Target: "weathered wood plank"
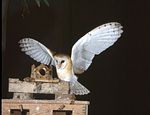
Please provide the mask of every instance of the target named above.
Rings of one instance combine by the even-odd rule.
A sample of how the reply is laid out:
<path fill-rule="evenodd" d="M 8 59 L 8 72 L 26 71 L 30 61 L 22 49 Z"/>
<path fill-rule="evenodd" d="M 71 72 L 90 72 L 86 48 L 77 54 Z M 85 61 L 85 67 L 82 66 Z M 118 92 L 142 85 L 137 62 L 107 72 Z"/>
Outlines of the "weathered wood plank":
<path fill-rule="evenodd" d="M 69 92 L 69 84 L 67 82 L 61 81 L 58 83 L 50 83 L 36 82 L 32 82 L 20 81 L 19 79 L 15 79 L 9 78 L 9 92 L 16 92 L 20 93 L 18 92 L 22 93 L 20 92 L 25 93 L 37 93 L 50 94 L 54 94 L 58 93 L 63 94 L 68 94 Z"/>

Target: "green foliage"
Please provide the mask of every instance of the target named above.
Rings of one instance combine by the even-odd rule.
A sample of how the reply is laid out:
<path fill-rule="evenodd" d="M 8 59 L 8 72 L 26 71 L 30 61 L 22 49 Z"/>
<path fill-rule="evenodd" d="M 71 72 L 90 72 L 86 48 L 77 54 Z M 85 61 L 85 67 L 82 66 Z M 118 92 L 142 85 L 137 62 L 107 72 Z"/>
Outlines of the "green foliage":
<path fill-rule="evenodd" d="M 22 13 L 22 17 L 24 17 L 24 15 L 30 13 L 29 7 L 30 5 L 30 0 L 22 0 L 23 4 Z M 35 0 L 35 4 L 36 3 L 38 7 L 40 7 L 42 2 L 47 6 L 49 7 L 50 6 L 48 0 Z"/>
<path fill-rule="evenodd" d="M 35 0 L 35 1 L 37 4 L 39 8 L 42 1 L 43 2 L 49 7 L 49 3 L 48 0 Z"/>
<path fill-rule="evenodd" d="M 47 0 L 43 0 L 46 5 L 49 6 L 49 2 Z"/>

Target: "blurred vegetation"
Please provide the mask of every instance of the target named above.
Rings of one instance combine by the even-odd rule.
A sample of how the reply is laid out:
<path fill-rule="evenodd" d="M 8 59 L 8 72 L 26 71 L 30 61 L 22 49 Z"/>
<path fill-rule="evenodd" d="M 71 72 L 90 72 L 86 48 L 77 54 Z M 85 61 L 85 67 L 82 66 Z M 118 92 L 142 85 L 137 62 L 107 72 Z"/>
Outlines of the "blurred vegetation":
<path fill-rule="evenodd" d="M 25 0 L 21 1 L 23 2 L 22 15 L 23 18 L 26 13 L 30 13 L 30 11 L 29 6 L 32 1 L 34 1 L 35 5 L 36 3 L 39 8 L 41 5 L 42 4 L 44 4 L 49 7 L 50 5 L 48 1 L 49 0 Z"/>

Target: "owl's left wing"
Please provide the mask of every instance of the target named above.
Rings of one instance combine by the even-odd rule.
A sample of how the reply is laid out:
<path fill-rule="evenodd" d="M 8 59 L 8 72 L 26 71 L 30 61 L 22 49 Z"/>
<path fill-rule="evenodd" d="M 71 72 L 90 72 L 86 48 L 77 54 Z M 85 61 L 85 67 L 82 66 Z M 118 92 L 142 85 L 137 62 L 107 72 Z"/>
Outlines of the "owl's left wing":
<path fill-rule="evenodd" d="M 121 35 L 122 31 L 122 27 L 120 23 L 114 22 L 110 22 L 112 23 L 107 23 L 100 26 L 96 28 L 89 32 L 77 41 L 72 48 L 71 58 L 73 63 L 73 67 L 74 73 L 79 74 L 80 74 L 87 70 L 91 64 L 94 57 L 94 56 L 99 54 L 115 43 Z"/>
<path fill-rule="evenodd" d="M 53 57 L 53 53 L 45 46 L 39 42 L 31 38 L 23 38 L 25 39 L 21 39 L 19 42 L 21 49 L 21 51 L 25 52 L 25 54 L 29 55 L 29 56 L 38 62 L 48 65 L 51 64 L 49 65 L 53 65 L 55 66 Z"/>

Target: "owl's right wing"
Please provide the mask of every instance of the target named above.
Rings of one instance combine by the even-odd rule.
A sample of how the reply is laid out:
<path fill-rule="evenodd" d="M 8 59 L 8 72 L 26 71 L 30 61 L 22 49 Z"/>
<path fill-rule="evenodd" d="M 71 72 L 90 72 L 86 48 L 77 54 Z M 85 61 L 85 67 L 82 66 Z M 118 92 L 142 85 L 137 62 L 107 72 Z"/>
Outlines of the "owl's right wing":
<path fill-rule="evenodd" d="M 48 65 L 51 64 L 49 65 L 53 65 L 55 66 L 54 62 L 53 53 L 45 46 L 39 42 L 33 39 L 29 38 L 23 38 L 25 39 L 21 39 L 18 43 L 20 44 L 21 50 L 21 51 L 25 52 L 25 54 L 29 55 L 29 56 L 38 62 Z"/>
<path fill-rule="evenodd" d="M 111 22 L 102 25 L 92 30 L 85 35 L 81 38 L 73 45 L 72 49 L 71 58 L 73 62 L 73 67 L 74 73 L 79 74 L 80 74 L 87 70 L 91 64 L 94 57 L 102 52 L 114 44 L 118 39 L 121 35 L 122 31 L 123 32 L 121 24 L 116 22 Z"/>

